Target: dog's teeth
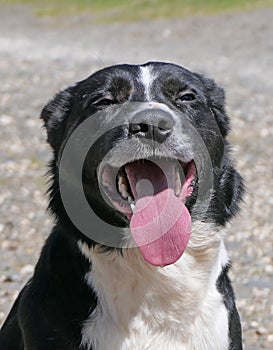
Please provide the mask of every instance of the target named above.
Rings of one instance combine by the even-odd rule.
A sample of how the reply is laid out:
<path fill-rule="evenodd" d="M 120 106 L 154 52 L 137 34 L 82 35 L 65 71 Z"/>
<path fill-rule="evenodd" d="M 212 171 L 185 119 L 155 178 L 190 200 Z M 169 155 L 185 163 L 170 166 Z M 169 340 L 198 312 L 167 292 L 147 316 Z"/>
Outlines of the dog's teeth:
<path fill-rule="evenodd" d="M 135 204 L 133 198 L 130 196 L 129 195 L 127 200 L 130 206 L 132 211 L 133 211 L 134 207 L 135 209 Z"/>
<path fill-rule="evenodd" d="M 121 189 L 121 185 L 124 184 L 126 184 L 126 180 L 124 176 L 119 176 L 118 179 L 118 183 L 119 191 Z"/>
<path fill-rule="evenodd" d="M 178 197 L 180 193 L 181 187 L 180 177 L 178 168 L 176 167 L 175 171 L 175 175 L 174 190 L 176 196 Z"/>
<path fill-rule="evenodd" d="M 127 199 L 129 195 L 128 190 L 127 184 L 126 182 L 126 178 L 123 176 L 119 176 L 118 181 L 118 188 L 119 192 L 124 199 Z"/>
<path fill-rule="evenodd" d="M 120 190 L 121 196 L 125 199 L 127 199 L 129 195 L 128 190 L 127 192 L 127 187 L 123 182 L 120 186 Z"/>
<path fill-rule="evenodd" d="M 129 195 L 127 199 L 129 204 L 134 204 L 133 198 L 130 196 Z"/>

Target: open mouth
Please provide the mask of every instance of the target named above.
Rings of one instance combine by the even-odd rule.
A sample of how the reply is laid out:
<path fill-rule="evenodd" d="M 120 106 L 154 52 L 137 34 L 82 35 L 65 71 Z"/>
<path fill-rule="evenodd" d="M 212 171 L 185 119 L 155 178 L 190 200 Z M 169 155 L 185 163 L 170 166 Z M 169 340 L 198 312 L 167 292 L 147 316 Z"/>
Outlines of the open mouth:
<path fill-rule="evenodd" d="M 108 165 L 104 166 L 100 174 L 101 187 L 113 207 L 126 215 L 130 222 L 130 227 L 133 239 L 140 250 L 145 260 L 151 264 L 163 266 L 173 263 L 178 260 L 185 250 L 190 237 L 191 227 L 191 217 L 186 205 L 188 200 L 194 192 L 197 180 L 197 171 L 195 163 L 193 160 L 186 163 L 175 159 L 161 158 L 152 158 L 150 159 L 142 159 L 127 163 L 118 169 Z"/>
<path fill-rule="evenodd" d="M 166 185 L 173 188 L 175 196 L 179 198 L 185 203 L 192 194 L 196 185 L 197 177 L 197 172 L 195 162 L 192 160 L 186 163 L 175 159 L 154 158 L 152 159 L 142 159 L 127 163 L 118 169 L 108 165 L 104 167 L 101 173 L 101 183 L 103 190 L 112 203 L 114 207 L 125 214 L 130 220 L 138 194 L 137 190 L 142 192 L 148 189 L 146 188 L 140 188 L 143 179 L 150 181 L 149 177 L 152 173 L 155 181 L 152 182 L 154 194 L 160 191 L 164 185 Z M 146 195 L 151 195 L 151 191 L 150 188 Z M 163 185 L 162 182 L 162 175 L 163 177 Z"/>

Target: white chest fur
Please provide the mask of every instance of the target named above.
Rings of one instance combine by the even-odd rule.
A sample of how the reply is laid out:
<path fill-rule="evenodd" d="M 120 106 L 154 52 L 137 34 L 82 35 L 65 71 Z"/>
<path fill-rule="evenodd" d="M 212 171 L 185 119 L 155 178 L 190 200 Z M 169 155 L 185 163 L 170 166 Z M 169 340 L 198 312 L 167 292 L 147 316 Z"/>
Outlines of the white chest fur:
<path fill-rule="evenodd" d="M 124 256 L 114 253 L 107 255 L 99 253 L 89 248 L 84 243 L 79 242 L 80 250 L 92 263 L 92 268 L 86 276 L 86 281 L 97 293 L 99 302 L 98 306 L 86 321 L 82 329 L 82 343 L 88 350 L 91 346 L 95 350 L 228 350 L 228 316 L 221 297 L 216 288 L 215 284 L 223 263 L 223 257 L 226 257 L 225 248 L 221 245 L 218 255 L 213 248 L 208 254 L 214 256 L 213 263 L 206 253 L 197 255 L 186 251 L 180 260 L 173 265 L 162 268 L 151 266 L 144 262 L 137 249 L 128 249 Z"/>

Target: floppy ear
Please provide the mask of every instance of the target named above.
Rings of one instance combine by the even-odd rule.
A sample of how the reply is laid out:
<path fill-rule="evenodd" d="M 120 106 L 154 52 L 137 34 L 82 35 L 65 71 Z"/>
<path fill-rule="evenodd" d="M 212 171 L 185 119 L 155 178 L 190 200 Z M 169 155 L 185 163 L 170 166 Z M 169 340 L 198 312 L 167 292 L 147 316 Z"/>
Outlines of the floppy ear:
<path fill-rule="evenodd" d="M 229 118 L 226 112 L 225 107 L 225 94 L 223 88 L 217 85 L 214 80 L 207 78 L 203 76 L 199 76 L 205 87 L 206 96 L 209 103 L 209 107 L 212 113 L 213 114 L 223 137 L 227 136 L 227 135 L 230 130 L 230 125 Z"/>
<path fill-rule="evenodd" d="M 240 203 L 242 199 L 245 189 L 244 183 L 242 178 L 238 171 L 237 172 L 228 158 L 224 163 L 222 169 L 215 169 L 214 176 L 214 193 L 209 209 L 207 213 L 209 217 L 213 219 L 217 224 L 224 225 L 226 222 L 237 214 L 240 208 Z"/>
<path fill-rule="evenodd" d="M 242 196 L 244 192 L 244 187 L 243 180 L 241 176 L 237 170 L 235 170 L 232 164 L 228 164 L 223 167 L 221 176 L 219 189 L 220 191 L 220 196 L 223 200 L 225 211 L 225 215 L 227 219 L 236 215 L 239 210 L 239 206 L 242 199 Z"/>
<path fill-rule="evenodd" d="M 51 146 L 55 151 L 59 149 L 63 136 L 66 124 L 67 118 L 72 108 L 73 100 L 73 86 L 56 94 L 54 98 L 44 107 L 41 113 L 41 118 L 44 122 L 44 125 L 47 131 L 47 140 Z"/>

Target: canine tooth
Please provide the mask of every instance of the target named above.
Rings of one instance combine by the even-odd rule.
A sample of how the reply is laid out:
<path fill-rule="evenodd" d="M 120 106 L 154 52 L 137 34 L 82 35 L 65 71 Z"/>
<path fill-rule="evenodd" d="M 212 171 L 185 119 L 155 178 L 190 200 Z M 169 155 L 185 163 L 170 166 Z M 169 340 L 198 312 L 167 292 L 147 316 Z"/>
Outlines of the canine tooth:
<path fill-rule="evenodd" d="M 127 199 L 129 204 L 134 204 L 133 198 L 129 195 Z"/>
<path fill-rule="evenodd" d="M 118 189 L 121 194 L 122 194 L 122 192 L 126 191 L 127 193 L 127 187 L 126 180 L 124 176 L 119 176 L 118 181 Z M 127 199 L 128 194 L 126 197 Z"/>
<path fill-rule="evenodd" d="M 175 171 L 175 175 L 174 190 L 176 196 L 178 197 L 180 193 L 181 185 L 179 171 L 177 167 L 176 167 Z"/>
<path fill-rule="evenodd" d="M 126 180 L 125 180 L 124 176 L 119 176 L 118 179 L 118 184 L 119 188 L 123 183 L 125 183 Z"/>
<path fill-rule="evenodd" d="M 122 180 L 120 176 L 119 175 L 118 182 L 118 190 L 120 194 L 121 192 L 121 188 Z"/>
<path fill-rule="evenodd" d="M 133 198 L 130 196 L 129 195 L 127 200 L 130 206 L 132 211 L 133 211 L 134 207 L 135 209 L 135 204 Z"/>
<path fill-rule="evenodd" d="M 128 198 L 129 194 L 127 190 L 127 188 L 126 184 L 122 183 L 119 188 L 120 190 L 120 192 L 123 198 L 126 199 Z"/>

